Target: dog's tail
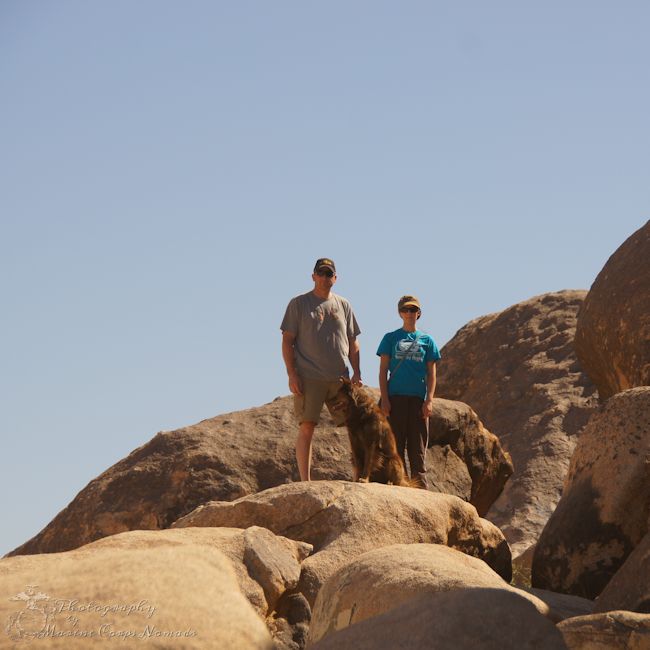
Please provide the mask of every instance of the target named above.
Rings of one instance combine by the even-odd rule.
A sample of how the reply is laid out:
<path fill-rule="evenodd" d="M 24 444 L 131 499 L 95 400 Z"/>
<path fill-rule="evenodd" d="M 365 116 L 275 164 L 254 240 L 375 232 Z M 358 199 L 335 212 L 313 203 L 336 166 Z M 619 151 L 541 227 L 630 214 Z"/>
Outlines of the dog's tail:
<path fill-rule="evenodd" d="M 387 461 L 387 474 L 389 483 L 400 486 L 418 488 L 422 487 L 421 483 L 416 479 L 408 477 L 401 460 L 398 456 Z"/>

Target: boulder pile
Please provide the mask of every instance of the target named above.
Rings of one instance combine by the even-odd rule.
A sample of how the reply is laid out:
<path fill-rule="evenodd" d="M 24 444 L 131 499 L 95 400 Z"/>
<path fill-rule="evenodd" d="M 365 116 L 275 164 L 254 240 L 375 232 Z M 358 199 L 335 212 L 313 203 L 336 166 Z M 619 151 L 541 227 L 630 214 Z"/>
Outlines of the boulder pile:
<path fill-rule="evenodd" d="M 313 482 L 299 483 L 294 460 L 295 425 L 288 396 L 261 407 L 225 414 L 176 431 L 163 432 L 97 477 L 36 536 L 0 560 L 0 647 L 90 648 L 95 647 L 213 648 L 278 650 L 513 649 L 650 648 L 650 264 L 650 221 L 613 254 L 589 292 L 569 290 L 539 296 L 466 324 L 444 348 L 427 455 L 430 490 L 352 481 L 347 433 L 326 417 L 315 441 Z"/>

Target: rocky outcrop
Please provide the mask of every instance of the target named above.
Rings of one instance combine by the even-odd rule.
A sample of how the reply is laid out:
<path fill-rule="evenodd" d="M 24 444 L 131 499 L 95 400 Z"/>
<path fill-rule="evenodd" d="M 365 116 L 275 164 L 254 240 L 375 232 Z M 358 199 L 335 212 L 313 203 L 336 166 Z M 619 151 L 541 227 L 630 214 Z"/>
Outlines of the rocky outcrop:
<path fill-rule="evenodd" d="M 291 398 L 279 398 L 273 402 L 261 407 L 218 416 L 189 427 L 159 434 L 89 483 L 62 512 L 36 536 L 15 550 L 9 555 L 55 552 L 73 549 L 106 536 L 137 529 L 153 530 L 167 528 L 175 520 L 210 500 L 228 501 L 297 479 L 294 448 L 296 432 Z M 428 475 L 432 488 L 456 495 L 470 502 L 476 496 L 478 505 L 485 510 L 487 494 L 498 494 L 504 479 L 503 465 L 492 436 L 471 419 L 461 415 L 453 420 L 469 426 L 469 433 L 454 431 L 452 435 L 460 441 L 455 448 L 475 445 L 477 457 L 491 459 L 484 469 L 490 476 L 478 477 L 476 463 L 454 453 L 449 446 L 436 446 L 428 450 Z M 351 479 L 350 447 L 346 429 L 335 427 L 324 409 L 323 422 L 314 441 L 314 466 L 311 477 L 322 480 Z M 463 413 L 464 405 L 445 406 L 445 412 L 453 414 L 453 407 Z"/>
<path fill-rule="evenodd" d="M 629 237 L 611 256 L 595 280 L 579 312 L 575 338 L 576 353 L 583 367 L 598 388 L 600 398 L 604 400 L 621 391 L 631 388 L 650 384 L 650 220 L 645 225 Z"/>
<path fill-rule="evenodd" d="M 9 555 L 60 551 L 72 549 L 105 536 L 136 529 L 162 529 L 208 500 L 229 500 L 298 478 L 294 459 L 295 425 L 290 406 L 291 398 L 283 398 L 262 407 L 221 415 L 186 428 L 158 433 L 152 440 L 137 449 L 89 483 L 62 512 L 36 536 L 15 550 Z M 342 479 L 348 477 L 349 447 L 345 430 L 331 427 L 315 451 L 315 478 Z"/>
<path fill-rule="evenodd" d="M 92 553 L 97 549 L 140 549 L 187 546 L 205 546 L 218 549 L 230 560 L 242 592 L 260 615 L 265 618 L 274 612 L 282 595 L 297 587 L 303 560 L 312 552 L 312 547 L 308 544 L 277 536 L 267 529 L 254 526 L 244 530 L 236 528 L 200 528 L 172 529 L 161 531 L 132 531 L 107 537 L 79 548 L 75 552 L 81 555 Z"/>
<path fill-rule="evenodd" d="M 533 606 L 530 601 L 517 594 L 505 590 L 480 588 L 457 590 L 427 594 L 409 601 L 387 612 L 330 634 L 314 645 L 309 650 L 394 650 L 404 648 L 411 650 L 462 650 L 466 649 L 497 650 L 561 650 L 566 648 L 561 635 L 554 625 Z"/>
<path fill-rule="evenodd" d="M 513 465 L 509 454 L 503 450 L 498 438 L 484 427 L 477 415 L 468 405 L 461 402 L 442 399 L 434 399 L 433 411 L 429 423 L 429 446 L 447 446 L 464 463 L 471 480 L 470 503 L 476 507 L 480 516 L 484 516 L 501 493 L 507 481 L 513 472 Z M 435 469 L 443 464 L 439 461 L 428 463 Z"/>
<path fill-rule="evenodd" d="M 318 593 L 313 610 L 308 640 L 313 643 L 336 631 L 389 611 L 421 595 L 467 588 L 488 588 L 512 591 L 529 600 L 537 610 L 545 616 L 549 615 L 549 608 L 543 601 L 528 593 L 510 586 L 482 561 L 448 547 L 435 544 L 399 544 L 379 548 L 360 555 L 343 566 L 328 579 Z"/>
<path fill-rule="evenodd" d="M 536 546 L 532 566 L 532 584 L 537 587 L 595 599 L 648 531 L 648 516 L 650 505 L 650 387 L 630 389 L 613 396 L 591 420 L 582 434 L 572 459 L 562 499 L 543 531 Z"/>
<path fill-rule="evenodd" d="M 174 527 L 207 526 L 246 528 L 253 525 L 264 527 L 279 535 L 311 544 L 315 551 L 303 562 L 300 582 L 297 588 L 312 605 L 322 584 L 344 564 L 364 552 L 387 545 L 424 542 L 446 545 L 483 560 L 508 582 L 511 577 L 510 551 L 500 531 L 491 523 L 478 517 L 475 508 L 456 497 L 417 489 L 371 483 L 367 484 L 328 481 L 284 485 L 230 502 L 210 502 L 174 523 Z"/>
<path fill-rule="evenodd" d="M 568 619 L 558 624 L 558 629 L 561 633 L 569 650 L 647 650 L 650 646 L 650 615 L 639 614 L 625 611 L 613 611 L 607 613 L 595 614 Z"/>
<path fill-rule="evenodd" d="M 263 621 L 242 593 L 230 561 L 223 553 L 204 544 L 191 544 L 186 541 L 176 544 L 121 546 L 121 543 L 65 553 L 24 556 L 0 560 L 2 595 L 0 599 L 0 618 L 3 622 L 6 642 L 42 644 L 48 648 L 127 647 L 180 647 L 189 649 L 220 648 L 245 648 L 271 650 L 274 646 L 271 636 Z"/>
<path fill-rule="evenodd" d="M 440 397 L 465 402 L 476 412 L 486 427 L 498 437 L 514 463 L 514 473 L 486 516 L 502 529 L 516 556 L 534 543 L 559 500 L 563 481 L 578 435 L 596 405 L 595 388 L 578 363 L 573 347 L 577 313 L 586 295 L 586 291 L 562 291 L 538 296 L 513 306 L 500 313 L 483 316 L 465 325 L 443 349 L 438 375 L 439 379 L 436 394 Z"/>
<path fill-rule="evenodd" d="M 626 610 L 641 613 L 650 614 L 650 531 L 637 546 L 627 559 L 623 565 L 612 578 L 597 599 L 594 611 L 600 613 L 615 610 Z"/>

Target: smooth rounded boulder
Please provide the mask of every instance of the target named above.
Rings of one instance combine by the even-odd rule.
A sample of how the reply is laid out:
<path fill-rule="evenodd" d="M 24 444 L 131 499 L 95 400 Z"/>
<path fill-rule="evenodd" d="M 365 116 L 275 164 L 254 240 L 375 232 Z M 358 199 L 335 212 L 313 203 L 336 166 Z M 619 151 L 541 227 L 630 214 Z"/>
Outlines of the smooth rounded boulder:
<path fill-rule="evenodd" d="M 595 599 L 648 532 L 648 507 L 650 496 L 650 387 L 629 389 L 611 397 L 591 420 L 581 435 L 570 465 L 562 498 L 543 531 L 535 548 L 532 565 L 532 586 Z"/>
<path fill-rule="evenodd" d="M 501 589 L 475 588 L 427 594 L 409 601 L 383 614 L 370 618 L 331 634 L 312 645 L 308 646 L 309 650 L 431 650 L 550 650 L 567 650 L 559 630 L 547 618 L 540 614 L 530 601 L 517 594 Z"/>
<path fill-rule="evenodd" d="M 582 365 L 592 381 L 596 384 L 601 400 L 605 400 L 617 393 L 634 387 L 650 385 L 650 220 L 625 241 L 610 257 L 592 285 L 579 312 L 575 338 L 575 351 Z"/>
<path fill-rule="evenodd" d="M 541 614 L 548 616 L 550 612 L 549 608 L 543 601 L 528 593 L 510 586 L 483 561 L 446 546 L 420 543 L 416 544 L 400 544 L 383 547 L 362 554 L 343 566 L 327 580 L 318 593 L 313 610 L 308 640 L 313 643 L 336 631 L 391 610 L 410 600 L 425 594 L 468 588 L 490 588 L 511 591 L 530 601 Z"/>
<path fill-rule="evenodd" d="M 339 567 L 360 554 L 373 549 L 394 544 L 426 542 L 446 545 L 483 560 L 508 582 L 512 576 L 510 551 L 501 531 L 494 525 L 478 516 L 475 508 L 457 497 L 418 489 L 371 483 L 366 484 L 338 481 L 315 481 L 283 485 L 230 502 L 209 502 L 176 522 L 173 527 L 204 526 L 223 526 L 243 528 L 255 525 L 264 527 L 279 535 L 311 544 L 315 550 L 302 564 L 302 572 L 298 588 L 312 605 L 321 586 Z"/>
<path fill-rule="evenodd" d="M 231 562 L 219 550 L 202 545 L 179 544 L 156 547 L 128 548 L 97 548 L 69 552 L 0 559 L 0 619 L 5 623 L 6 642 L 61 649 L 99 647 L 180 647 L 187 649 L 219 648 L 273 650 L 273 640 L 262 619 L 241 592 Z"/>

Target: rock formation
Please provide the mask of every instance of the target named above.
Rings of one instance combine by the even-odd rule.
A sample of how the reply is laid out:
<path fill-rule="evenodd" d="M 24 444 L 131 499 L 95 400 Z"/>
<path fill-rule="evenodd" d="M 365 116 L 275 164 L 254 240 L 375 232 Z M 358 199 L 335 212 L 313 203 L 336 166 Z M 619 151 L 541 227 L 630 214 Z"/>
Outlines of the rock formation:
<path fill-rule="evenodd" d="M 650 615 L 646 615 L 623 611 L 613 611 L 605 613 L 588 615 L 572 618 L 561 622 L 557 626 L 562 635 L 569 650 L 647 650 L 650 646 Z"/>
<path fill-rule="evenodd" d="M 395 543 L 427 543 L 444 544 L 483 560 L 508 582 L 511 577 L 510 552 L 501 532 L 492 524 L 478 517 L 475 508 L 456 497 L 424 490 L 371 483 L 329 482 L 296 483 L 280 486 L 230 502 L 212 502 L 200 507 L 174 524 L 175 527 L 206 526 L 245 528 L 255 525 L 264 527 L 279 535 L 311 544 L 314 552 L 302 563 L 302 574 L 297 588 L 312 605 L 322 584 L 344 564 L 361 553 Z"/>
<path fill-rule="evenodd" d="M 650 385 L 650 220 L 644 226 L 630 236 L 611 256 L 592 285 L 579 312 L 575 338 L 576 353 L 584 369 L 597 387 L 601 399 L 605 400 L 620 391 L 639 386 Z"/>
<path fill-rule="evenodd" d="M 532 582 L 534 586 L 560 592 L 571 593 L 593 599 L 598 595 L 648 531 L 648 517 L 650 502 L 650 387 L 629 389 L 610 398 L 583 431 L 572 459 L 562 498 L 543 531 L 536 546 L 532 566 Z"/>
<path fill-rule="evenodd" d="M 435 544 L 396 544 L 375 549 L 360 555 L 342 566 L 327 580 L 318 593 L 313 610 L 308 640 L 313 643 L 336 631 L 389 611 L 408 601 L 428 593 L 479 588 L 491 588 L 514 592 L 530 601 L 541 614 L 548 616 L 550 612 L 549 608 L 543 601 L 528 593 L 510 586 L 484 562 L 448 547 Z"/>
<path fill-rule="evenodd" d="M 501 495 L 486 516 L 502 529 L 516 557 L 534 543 L 560 498 L 563 480 L 579 433 L 596 405 L 595 388 L 578 363 L 573 348 L 576 317 L 586 291 L 563 291 L 539 296 L 517 304 L 500 313 L 480 317 L 465 325 L 443 349 L 438 375 L 437 396 L 466 403 L 475 411 L 488 429 L 497 436 L 512 458 L 514 472 Z"/>
<path fill-rule="evenodd" d="M 433 412 L 429 422 L 429 440 L 430 450 L 434 447 L 448 445 L 450 450 L 463 462 L 470 476 L 471 482 L 471 491 L 468 501 L 476 507 L 480 516 L 484 516 L 501 493 L 507 481 L 513 472 L 513 465 L 509 454 L 503 450 L 498 438 L 485 428 L 475 412 L 467 405 L 461 402 L 435 398 Z M 431 455 L 427 458 L 429 466 L 435 469 L 442 465 L 441 461 L 433 462 Z M 451 490 L 440 490 L 447 492 Z"/>
<path fill-rule="evenodd" d="M 616 610 L 624 610 L 641 613 L 650 614 L 650 533 L 649 531 L 629 556 L 625 562 L 608 583 L 597 599 L 594 611 L 600 613 Z"/>
<path fill-rule="evenodd" d="M 477 588 L 456 590 L 423 595 L 387 612 L 345 628 L 327 636 L 313 646 L 309 650 L 428 650 L 432 648 L 436 650 L 562 650 L 566 648 L 561 635 L 554 625 L 535 608 L 530 601 L 517 594 L 505 590 Z"/>
<path fill-rule="evenodd" d="M 0 561 L 0 573 L 3 595 L 0 599 L 0 615 L 4 628 L 0 633 L 2 648 L 8 642 L 61 649 L 94 647 L 104 641 L 107 647 L 178 647 L 201 650 L 205 648 L 244 648 L 272 650 L 274 646 L 271 635 L 261 618 L 241 592 L 231 562 L 217 549 L 204 544 L 177 543 L 121 546 L 117 543 L 72 552 L 7 558 Z"/>
<path fill-rule="evenodd" d="M 42 553 L 69 550 L 103 537 L 134 529 L 163 529 L 198 506 L 210 500 L 228 501 L 298 479 L 294 451 L 296 428 L 292 413 L 292 398 L 279 398 L 264 406 L 219 416 L 179 430 L 158 433 L 153 439 L 91 481 L 40 533 L 10 554 Z M 485 510 L 491 498 L 496 498 L 508 476 L 508 464 L 495 437 L 482 427 L 478 420 L 469 416 L 466 405 L 436 400 L 435 410 L 441 413 L 438 422 L 449 421 L 451 429 L 442 435 L 453 441 L 453 445 L 435 446 L 428 450 L 428 474 L 432 488 L 454 494 L 468 501 L 475 499 L 480 509 Z M 324 410 L 324 422 L 315 440 L 313 479 L 351 479 L 350 447 L 346 429 L 334 427 Z"/>

